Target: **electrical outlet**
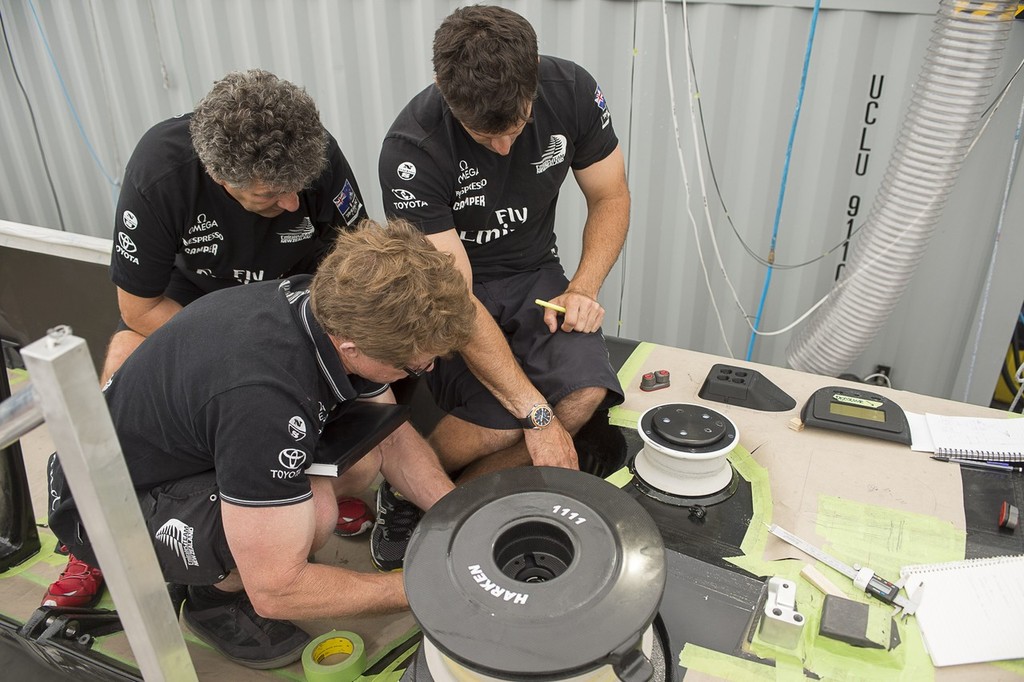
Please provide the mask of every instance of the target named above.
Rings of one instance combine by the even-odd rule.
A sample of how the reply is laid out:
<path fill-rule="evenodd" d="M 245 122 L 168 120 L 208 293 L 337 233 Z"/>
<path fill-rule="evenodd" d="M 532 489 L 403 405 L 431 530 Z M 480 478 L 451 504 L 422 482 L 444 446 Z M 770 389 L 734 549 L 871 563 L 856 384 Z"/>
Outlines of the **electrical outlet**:
<path fill-rule="evenodd" d="M 876 365 L 874 370 L 869 379 L 865 383 L 876 385 L 891 386 L 891 377 L 892 369 L 890 366 L 882 365 Z"/>

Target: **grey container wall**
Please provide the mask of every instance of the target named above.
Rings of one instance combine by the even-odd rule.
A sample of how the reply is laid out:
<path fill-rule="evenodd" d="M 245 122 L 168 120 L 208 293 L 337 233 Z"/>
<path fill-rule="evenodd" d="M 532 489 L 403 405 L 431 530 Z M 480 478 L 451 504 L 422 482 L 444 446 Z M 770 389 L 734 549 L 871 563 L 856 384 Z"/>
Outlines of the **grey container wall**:
<path fill-rule="evenodd" d="M 138 137 L 154 122 L 190 109 L 216 79 L 231 69 L 263 67 L 308 88 L 357 173 L 372 217 L 384 217 L 375 168 L 381 139 L 400 107 L 431 80 L 430 47 L 434 28 L 458 2 L 400 0 L 218 1 L 192 0 L 0 0 L 10 50 L 1 57 L 0 218 L 61 229 L 41 158 L 47 159 L 67 230 L 109 238 L 118 179 Z M 537 28 L 542 52 L 577 60 L 594 74 L 606 94 L 626 156 L 633 202 L 632 226 L 624 253 L 602 290 L 607 333 L 743 358 L 749 330 L 714 257 L 699 184 L 687 86 L 682 4 L 642 0 L 523 0 L 503 3 L 528 17 Z M 846 237 L 851 206 L 856 206 L 855 226 L 866 217 L 886 167 L 897 130 L 923 58 L 938 2 L 828 1 L 820 14 L 781 220 L 775 261 L 787 265 L 814 259 Z M 975 361 L 974 336 L 1023 89 L 1016 83 L 966 164 L 927 253 L 896 312 L 850 371 L 864 376 L 877 364 L 893 366 L 898 388 L 987 404 L 1024 294 L 1022 193 L 1012 191 Z M 762 258 L 767 256 L 813 2 L 692 2 L 686 10 L 711 160 L 737 233 Z M 774 271 L 761 327 L 769 331 L 786 325 L 828 292 L 842 259 L 842 249 L 802 268 Z M 744 251 L 717 198 L 701 143 L 711 223 L 729 277 L 748 316 L 756 313 L 766 270 Z M 562 193 L 558 212 L 560 253 L 570 273 L 579 259 L 585 204 L 570 182 Z M 783 366 L 791 333 L 758 339 L 752 360 Z M 666 25 L 681 145 L 691 188 L 685 190 L 668 97 Z M 1007 81 L 1024 54 L 1020 21 L 1011 34 L 997 88 Z M 698 238 L 725 331 L 723 340 L 698 256 Z M 12 59 L 40 129 L 40 151 Z"/>

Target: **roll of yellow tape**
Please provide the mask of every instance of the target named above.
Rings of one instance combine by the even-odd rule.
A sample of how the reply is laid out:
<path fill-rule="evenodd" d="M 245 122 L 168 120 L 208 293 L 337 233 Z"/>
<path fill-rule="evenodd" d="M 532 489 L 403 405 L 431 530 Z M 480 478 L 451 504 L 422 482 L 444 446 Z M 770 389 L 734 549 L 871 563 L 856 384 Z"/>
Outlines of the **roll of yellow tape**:
<path fill-rule="evenodd" d="M 331 631 L 311 641 L 303 651 L 302 662 L 304 672 L 307 682 L 351 682 L 361 675 L 365 668 L 366 660 L 364 644 L 358 634 L 345 631 Z"/>

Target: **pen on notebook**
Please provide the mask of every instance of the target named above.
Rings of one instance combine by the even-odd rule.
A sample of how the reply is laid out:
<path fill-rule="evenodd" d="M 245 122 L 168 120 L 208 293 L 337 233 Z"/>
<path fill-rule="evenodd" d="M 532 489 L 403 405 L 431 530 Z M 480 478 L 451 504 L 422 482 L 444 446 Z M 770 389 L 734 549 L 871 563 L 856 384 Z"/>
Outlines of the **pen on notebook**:
<path fill-rule="evenodd" d="M 1014 466 L 1006 463 L 985 461 L 969 460 L 945 456 L 934 455 L 930 458 L 940 461 L 954 463 L 971 468 L 994 470 L 1013 472 L 1024 472 L 1024 467 L 1020 466 Z"/>
<path fill-rule="evenodd" d="M 535 304 L 547 308 L 551 309 L 564 314 L 566 311 L 565 307 L 540 299 L 535 299 Z"/>

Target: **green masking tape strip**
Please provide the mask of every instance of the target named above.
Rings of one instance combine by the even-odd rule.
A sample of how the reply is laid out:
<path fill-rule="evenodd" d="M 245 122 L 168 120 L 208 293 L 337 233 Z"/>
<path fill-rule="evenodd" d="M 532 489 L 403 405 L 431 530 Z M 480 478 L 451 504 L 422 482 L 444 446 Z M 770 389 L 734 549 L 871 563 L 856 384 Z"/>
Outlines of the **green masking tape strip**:
<path fill-rule="evenodd" d="M 331 631 L 311 641 L 303 651 L 302 664 L 307 682 L 351 682 L 361 675 L 366 665 L 366 655 L 363 641 L 357 634 L 345 631 Z"/>

